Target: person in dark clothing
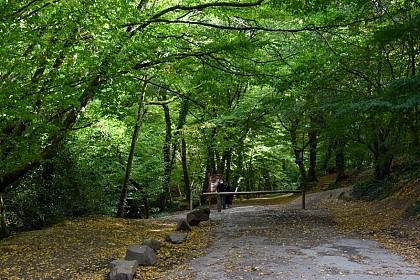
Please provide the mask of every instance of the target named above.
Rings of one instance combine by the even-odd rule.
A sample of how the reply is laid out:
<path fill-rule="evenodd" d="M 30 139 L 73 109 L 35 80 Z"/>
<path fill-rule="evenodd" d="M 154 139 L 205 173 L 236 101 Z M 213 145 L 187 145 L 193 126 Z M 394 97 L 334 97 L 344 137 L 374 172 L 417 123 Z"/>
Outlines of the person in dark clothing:
<path fill-rule="evenodd" d="M 219 182 L 217 188 L 217 192 L 226 192 L 227 190 L 227 185 L 224 184 L 223 180 L 222 180 L 220 181 Z M 226 209 L 226 195 L 222 195 L 220 196 L 223 209 Z"/>
<path fill-rule="evenodd" d="M 233 196 L 234 195 L 226 195 L 225 201 L 228 208 L 230 208 L 232 206 Z M 229 182 L 226 186 L 226 192 L 230 192 L 232 191 Z"/>

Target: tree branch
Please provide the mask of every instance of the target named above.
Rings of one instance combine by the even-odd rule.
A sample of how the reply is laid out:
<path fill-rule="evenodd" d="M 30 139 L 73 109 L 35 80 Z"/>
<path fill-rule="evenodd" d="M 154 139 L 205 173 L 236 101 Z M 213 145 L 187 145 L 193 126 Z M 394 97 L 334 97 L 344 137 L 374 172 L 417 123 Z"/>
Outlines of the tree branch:
<path fill-rule="evenodd" d="M 267 27 L 255 26 L 231 26 L 221 25 L 205 22 L 197 21 L 193 21 L 174 19 L 176 20 L 156 18 L 152 17 L 151 19 L 143 23 L 131 23 L 122 26 L 127 27 L 136 25 L 140 25 L 135 30 L 143 29 L 152 23 L 182 24 L 197 25 L 213 28 L 225 30 L 244 31 L 260 31 L 271 32 L 292 33 L 296 33 L 306 31 L 317 31 L 325 29 L 344 27 L 353 25 L 361 22 L 372 21 L 378 18 L 361 19 L 350 22 L 340 24 L 336 24 L 320 26 L 309 25 L 301 28 L 291 29 L 271 28 Z"/>
<path fill-rule="evenodd" d="M 178 96 L 175 96 L 173 97 L 172 98 L 168 100 L 158 101 L 148 101 L 144 102 L 145 107 L 147 105 L 163 105 L 161 106 L 169 104 L 173 102 L 179 98 Z"/>
<path fill-rule="evenodd" d="M 21 14 L 23 11 L 36 2 L 40 1 L 38 0 L 33 0 L 31 1 L 25 5 L 23 6 L 14 13 L 16 14 Z"/>
<path fill-rule="evenodd" d="M 159 18 L 166 14 L 176 11 L 186 11 L 203 10 L 208 8 L 219 7 L 228 7 L 239 8 L 252 7 L 261 5 L 264 0 L 259 0 L 255 2 L 246 3 L 228 2 L 222 2 L 206 3 L 194 6 L 190 6 L 176 5 L 163 10 L 152 16 L 150 20 L 140 24 L 133 23 L 129 24 L 123 25 L 123 27 L 131 27 L 135 25 L 139 25 L 136 29 L 132 30 L 130 35 L 132 36 L 138 31 L 143 29 L 152 23 Z"/>
<path fill-rule="evenodd" d="M 198 10 L 202 10 L 213 7 L 231 7 L 238 8 L 251 7 L 261 5 L 264 0 L 257 0 L 259 1 L 247 3 L 223 2 L 206 3 L 202 4 L 193 6 L 186 6 L 178 5 L 165 9 L 158 13 L 153 16 L 152 19 L 156 19 L 168 13 L 179 10 L 187 11 Z"/>
<path fill-rule="evenodd" d="M 143 62 L 135 64 L 132 68 L 136 70 L 151 66 L 169 62 L 173 62 L 176 60 L 185 58 L 190 57 L 199 57 L 207 55 L 209 55 L 216 52 L 217 51 L 211 51 L 207 52 L 189 53 L 180 53 L 157 59 L 153 61 Z"/>
<path fill-rule="evenodd" d="M 151 81 L 148 81 L 148 83 L 152 85 L 167 91 L 173 93 L 179 98 L 183 98 L 187 99 L 194 104 L 204 109 L 205 107 L 205 105 L 199 103 L 195 100 L 189 97 L 189 96 L 164 86 L 160 84 L 155 83 Z M 127 76 L 135 79 L 141 81 L 146 81 L 145 79 L 132 75 L 127 75 Z M 200 84 L 196 86 L 195 85 L 194 89 L 197 89 L 202 85 Z"/>
<path fill-rule="evenodd" d="M 52 4 L 54 4 L 60 1 L 61 0 L 52 0 L 54 1 L 49 1 L 31 11 L 28 12 L 26 16 L 27 17 L 29 17 Z M 38 0 L 35 0 L 31 1 L 27 4 L 21 7 L 20 9 L 13 13 L 22 17 L 23 12 L 28 9 L 29 9 L 29 7 L 37 2 L 42 2 Z"/>
<path fill-rule="evenodd" d="M 80 130 L 85 128 L 90 127 L 95 123 L 99 121 L 97 120 L 93 122 L 91 122 L 83 126 L 72 128 L 71 128 L 66 131 L 75 131 Z"/>

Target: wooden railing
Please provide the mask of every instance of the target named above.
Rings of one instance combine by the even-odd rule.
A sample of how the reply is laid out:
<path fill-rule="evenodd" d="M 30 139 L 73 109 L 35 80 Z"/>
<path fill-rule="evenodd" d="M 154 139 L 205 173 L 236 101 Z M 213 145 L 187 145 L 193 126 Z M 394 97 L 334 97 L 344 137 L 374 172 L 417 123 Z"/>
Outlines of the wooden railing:
<path fill-rule="evenodd" d="M 302 209 L 305 209 L 305 191 L 303 190 L 274 190 L 270 191 L 252 191 L 232 192 L 207 192 L 202 194 L 202 196 L 217 196 L 218 213 L 219 211 L 220 213 L 222 208 L 221 197 L 223 195 L 257 195 L 266 194 L 287 193 L 301 193 L 302 195 Z"/>

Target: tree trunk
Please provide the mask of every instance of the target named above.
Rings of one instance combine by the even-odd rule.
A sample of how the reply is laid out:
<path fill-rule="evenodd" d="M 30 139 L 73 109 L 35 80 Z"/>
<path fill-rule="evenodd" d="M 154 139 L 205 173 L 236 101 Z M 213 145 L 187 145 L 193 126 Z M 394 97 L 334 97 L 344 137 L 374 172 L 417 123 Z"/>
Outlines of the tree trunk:
<path fill-rule="evenodd" d="M 290 137 L 293 148 L 293 150 L 295 157 L 295 163 L 297 164 L 302 180 L 302 182 L 306 182 L 307 178 L 306 176 L 306 172 L 303 160 L 303 147 L 301 148 L 298 147 L 297 126 L 298 128 L 299 121 L 300 120 L 296 119 L 292 122 L 290 129 Z"/>
<path fill-rule="evenodd" d="M 416 157 L 420 156 L 420 139 L 419 132 L 420 122 L 419 117 L 420 119 L 420 114 L 418 108 L 418 106 L 415 106 L 414 111 L 414 115 L 412 123 L 410 126 L 410 130 L 412 134 L 413 139 L 412 143 L 413 142 L 414 153 L 417 153 Z"/>
<path fill-rule="evenodd" d="M 383 130 L 379 130 L 378 135 L 373 144 L 374 149 L 375 163 L 375 180 L 382 180 L 386 178 L 391 172 L 391 168 L 393 157 L 387 146 L 386 141 L 387 134 Z"/>
<path fill-rule="evenodd" d="M 136 147 L 139 131 L 142 123 L 142 119 L 144 114 L 144 102 L 147 85 L 147 82 L 144 82 L 141 95 L 139 102 L 139 107 L 136 122 L 133 133 L 132 138 L 130 150 L 127 164 L 125 176 L 120 196 L 117 214 L 117 217 L 123 218 L 124 214 L 124 208 L 127 196 L 128 190 L 128 185 L 130 177 L 132 165 Z"/>
<path fill-rule="evenodd" d="M 203 182 L 202 189 L 202 193 L 210 191 L 209 190 L 209 175 L 213 174 L 214 172 L 214 171 L 211 167 L 210 159 L 210 155 L 208 155 L 207 158 L 206 171 Z M 203 196 L 201 196 L 201 203 L 204 204 L 206 203 L 206 198 Z"/>
<path fill-rule="evenodd" d="M 336 178 L 335 185 L 338 185 L 347 177 L 345 171 L 346 166 L 345 165 L 345 159 L 344 148 L 346 144 L 346 140 L 339 140 L 335 142 L 335 160 Z"/>
<path fill-rule="evenodd" d="M 187 159 L 187 153 L 186 142 L 184 137 L 182 137 L 181 140 L 181 159 L 183 171 L 184 189 L 186 197 L 186 201 L 190 201 L 191 197 L 191 184 L 188 170 Z"/>
<path fill-rule="evenodd" d="M 191 198 L 191 184 L 188 170 L 187 157 L 187 150 L 185 137 L 182 131 L 182 129 L 185 125 L 189 107 L 189 99 L 185 97 L 182 101 L 178 120 L 177 130 L 175 134 L 180 136 L 181 146 L 180 150 L 182 167 L 184 186 L 184 190 L 186 201 L 189 202 Z M 172 154 L 174 158 L 175 157 L 176 142 L 174 142 Z M 174 161 L 173 157 L 172 161 Z"/>
<path fill-rule="evenodd" d="M 228 169 L 228 164 L 230 164 L 229 159 L 230 161 L 230 157 L 231 149 L 230 149 L 223 152 L 222 156 L 218 170 L 218 174 L 219 173 L 224 175 L 224 180 L 227 181 L 229 180 L 228 175 L 230 175 Z"/>
<path fill-rule="evenodd" d="M 232 148 L 230 148 L 229 151 L 226 152 L 226 167 L 224 177 L 225 177 L 225 181 L 231 185 L 231 168 L 232 152 Z"/>
<path fill-rule="evenodd" d="M 207 137 L 205 129 L 203 129 L 203 134 L 205 141 L 207 144 L 207 154 L 206 171 L 205 171 L 203 183 L 202 188 L 202 192 L 206 192 L 208 191 L 209 179 L 209 175 L 214 174 L 215 170 L 215 163 L 214 140 L 216 129 L 212 128 L 209 133 L 208 137 Z M 202 197 L 202 202 L 204 205 L 205 201 L 205 197 Z"/>
<path fill-rule="evenodd" d="M 164 110 L 165 124 L 166 124 L 165 129 L 165 138 L 163 150 L 163 159 L 164 173 L 162 189 L 162 194 L 160 200 L 160 206 L 162 211 L 166 210 L 169 199 L 170 189 L 170 180 L 172 171 L 171 162 L 171 151 L 172 131 L 170 113 L 169 107 L 167 104 L 163 104 L 162 106 Z"/>
<path fill-rule="evenodd" d="M 2 195 L 0 193 L 0 240 L 9 236 L 10 236 L 7 226 L 6 212 L 4 206 Z"/>
<path fill-rule="evenodd" d="M 331 158 L 333 154 L 333 150 L 331 146 L 331 144 L 328 144 L 327 150 L 325 155 L 324 156 L 323 162 L 321 168 L 322 171 L 327 172 L 328 172 L 329 166 L 328 167 Z"/>
<path fill-rule="evenodd" d="M 239 141 L 236 151 L 237 156 L 236 159 L 236 173 L 234 177 L 234 181 L 232 187 L 232 188 L 237 189 L 240 191 L 243 191 L 243 177 L 244 155 L 243 157 L 244 151 L 244 141 L 245 137 L 242 137 Z"/>
<path fill-rule="evenodd" d="M 226 159 L 226 155 L 225 152 L 223 152 L 221 157 L 220 160 L 217 170 L 217 171 L 219 174 L 223 174 L 224 176 L 225 172 Z M 216 157 L 218 159 L 219 159 L 219 155 L 217 152 Z"/>
<path fill-rule="evenodd" d="M 251 151 L 251 154 L 248 161 L 247 161 L 245 165 L 246 175 L 246 186 L 245 191 L 251 191 L 255 190 L 254 187 L 255 186 L 254 179 L 253 161 L 253 157 L 254 157 L 253 153 Z M 259 188 L 258 190 L 260 190 Z"/>
<path fill-rule="evenodd" d="M 316 168 L 317 158 L 317 131 L 315 127 L 315 119 L 311 117 L 311 129 L 308 134 L 309 142 L 309 150 L 310 154 L 309 159 L 308 180 L 308 182 L 318 182 L 317 176 L 316 172 L 317 172 Z"/>

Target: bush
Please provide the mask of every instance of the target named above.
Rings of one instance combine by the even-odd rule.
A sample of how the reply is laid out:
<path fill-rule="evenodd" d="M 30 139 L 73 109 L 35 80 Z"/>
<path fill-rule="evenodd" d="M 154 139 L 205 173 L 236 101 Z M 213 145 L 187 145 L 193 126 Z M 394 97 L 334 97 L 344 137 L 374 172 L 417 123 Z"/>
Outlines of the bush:
<path fill-rule="evenodd" d="M 38 167 L 34 169 L 11 186 L 7 188 L 4 194 L 5 205 L 8 212 L 8 220 L 9 228 L 13 231 L 40 229 L 62 221 L 69 217 L 76 217 L 100 214 L 110 214 L 113 206 L 113 197 L 114 189 L 108 184 L 104 183 L 102 174 L 93 166 L 91 167 L 79 164 L 74 154 L 70 153 L 65 149 L 61 149 L 59 153 L 52 159 L 42 164 Z"/>
<path fill-rule="evenodd" d="M 420 200 L 411 205 L 405 210 L 404 215 L 406 217 L 416 217 L 420 215 Z"/>
<path fill-rule="evenodd" d="M 64 218 L 64 213 L 60 210 L 53 195 L 50 194 L 43 185 L 33 185 L 25 181 L 25 186 L 20 185 L 24 182 L 21 182 L 11 190 L 7 191 L 4 196 L 8 217 L 9 228 L 13 231 L 39 229 L 60 221 Z"/>
<path fill-rule="evenodd" d="M 371 200 L 383 198 L 392 194 L 394 190 L 394 186 L 393 182 L 389 181 L 380 181 L 372 179 L 373 180 L 357 182 L 353 187 L 352 192 L 352 196 L 354 199 L 361 200 L 369 201 Z"/>

